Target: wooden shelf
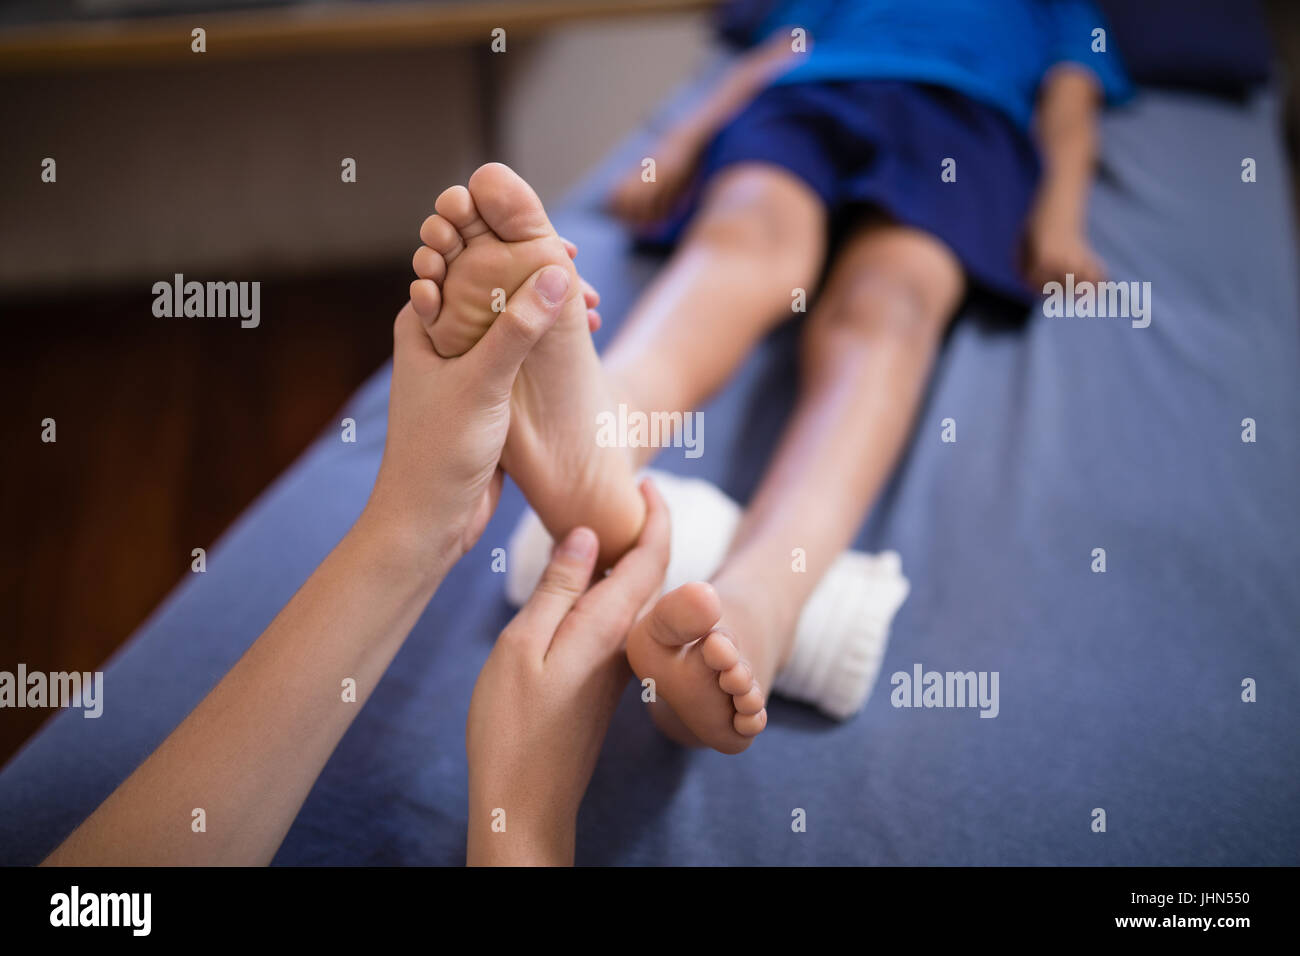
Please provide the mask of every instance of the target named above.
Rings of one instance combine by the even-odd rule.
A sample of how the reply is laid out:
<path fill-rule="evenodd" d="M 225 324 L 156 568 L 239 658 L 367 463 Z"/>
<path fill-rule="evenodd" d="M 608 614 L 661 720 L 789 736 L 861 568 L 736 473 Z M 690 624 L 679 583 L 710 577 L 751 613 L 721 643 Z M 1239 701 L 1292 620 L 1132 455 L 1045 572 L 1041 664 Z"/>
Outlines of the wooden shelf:
<path fill-rule="evenodd" d="M 482 41 L 486 45 L 493 27 L 505 27 L 509 38 L 575 19 L 683 12 L 715 6 L 715 0 L 444 0 L 436 2 L 339 3 L 296 3 L 277 8 L 236 12 L 196 12 L 180 16 L 48 22 L 0 29 L 0 72 L 39 72 L 109 66 L 148 65 L 191 57 L 191 30 L 201 26 L 207 31 L 207 57 L 226 59 L 311 52 L 431 46 Z"/>

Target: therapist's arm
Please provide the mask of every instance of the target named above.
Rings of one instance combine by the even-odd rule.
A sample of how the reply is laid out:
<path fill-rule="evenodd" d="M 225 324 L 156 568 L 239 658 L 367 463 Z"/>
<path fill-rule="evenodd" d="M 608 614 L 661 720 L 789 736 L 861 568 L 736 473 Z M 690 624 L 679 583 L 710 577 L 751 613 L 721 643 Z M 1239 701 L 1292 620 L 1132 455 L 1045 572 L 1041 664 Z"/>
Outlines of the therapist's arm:
<path fill-rule="evenodd" d="M 463 357 L 440 359 L 409 302 L 394 325 L 394 367 L 384 459 L 369 502 L 356 524 L 219 684 L 172 733 L 45 861 L 46 865 L 265 864 L 272 859 L 327 759 L 390 663 L 449 568 L 480 536 L 501 489 L 497 463 L 508 426 L 510 390 L 521 360 L 555 319 L 559 307 L 535 291 L 536 275 L 514 295 L 485 337 Z M 355 680 L 356 702 L 344 701 L 343 681 Z M 194 832 L 194 810 L 203 809 L 207 832 Z"/>

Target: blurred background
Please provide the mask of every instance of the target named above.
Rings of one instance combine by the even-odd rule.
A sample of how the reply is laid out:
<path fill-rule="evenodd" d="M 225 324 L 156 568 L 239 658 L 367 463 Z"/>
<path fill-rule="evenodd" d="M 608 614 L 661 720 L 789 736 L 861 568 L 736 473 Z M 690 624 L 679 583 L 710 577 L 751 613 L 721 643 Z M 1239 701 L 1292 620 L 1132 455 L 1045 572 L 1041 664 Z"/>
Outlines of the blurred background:
<path fill-rule="evenodd" d="M 512 2 L 270 3 L 56 0 L 0 5 L 0 310 L 5 326 L 3 516 L 0 669 L 77 670 L 107 659 L 189 569 L 193 547 L 206 547 L 327 426 L 349 394 L 390 355 L 392 317 L 405 300 L 419 226 L 439 192 L 491 157 L 512 164 L 552 203 L 691 71 L 708 46 L 707 4 L 696 0 L 516 0 Z M 262 325 L 254 331 L 223 320 L 181 322 L 153 317 L 151 286 L 179 272 L 200 280 L 261 280 Z M 0 724 L 0 764 L 49 716 L 50 711 L 12 710 Z M 54 417 L 60 441 L 41 445 L 39 422 Z M 57 183 L 40 182 L 43 158 L 56 159 Z M 357 182 L 340 182 L 344 157 L 357 160 Z M 207 32 L 207 53 L 191 53 L 191 30 Z M 506 30 L 504 54 L 489 49 L 496 28 Z"/>
<path fill-rule="evenodd" d="M 219 0 L 26 0 L 0 5 L 0 309 L 4 322 L 3 378 L 5 450 L 0 600 L 5 614 L 0 667 L 59 671 L 103 663 L 189 569 L 193 547 L 210 548 L 223 529 L 327 426 L 349 393 L 390 354 L 390 320 L 405 299 L 418 227 L 440 191 L 489 158 L 515 166 L 552 204 L 704 60 L 711 43 L 707 0 L 441 0 L 437 2 L 223 2 Z M 151 285 L 178 272 L 200 280 L 261 281 L 262 322 L 255 331 L 221 319 L 180 322 L 153 317 Z M 1300 3 L 1274 0 L 1266 5 L 1286 85 L 1293 88 L 1300 65 Z M 0 722 L 0 764 L 51 712 L 17 709 Z M 1296 96 L 1290 95 L 1287 122 L 1293 169 L 1298 151 Z M 60 441 L 40 444 L 40 421 L 55 418 Z M 357 183 L 340 182 L 342 159 L 356 159 Z M 57 184 L 40 181 L 45 157 L 57 161 Z M 194 28 L 206 30 L 206 53 L 190 52 Z M 505 53 L 490 49 L 495 29 L 505 30 Z"/>

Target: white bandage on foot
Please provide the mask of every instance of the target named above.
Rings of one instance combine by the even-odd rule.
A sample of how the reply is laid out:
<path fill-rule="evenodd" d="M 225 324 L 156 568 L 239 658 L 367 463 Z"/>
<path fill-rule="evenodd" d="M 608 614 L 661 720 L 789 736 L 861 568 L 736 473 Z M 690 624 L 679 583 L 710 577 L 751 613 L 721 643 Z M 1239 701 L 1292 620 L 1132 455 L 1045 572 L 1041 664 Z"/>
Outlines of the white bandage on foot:
<path fill-rule="evenodd" d="M 841 554 L 822 578 L 800 614 L 791 657 L 774 682 L 774 689 L 783 696 L 811 703 L 827 715 L 842 721 L 862 708 L 874 686 L 887 645 L 892 619 L 909 593 L 909 583 L 902 574 L 900 556 L 892 550 L 875 555 L 850 550 Z"/>
<path fill-rule="evenodd" d="M 845 552 L 836 559 L 805 605 L 798 621 L 793 652 L 784 670 L 776 678 L 774 690 L 787 697 L 809 703 L 836 719 L 845 719 L 863 706 L 874 684 L 883 657 L 893 616 L 906 598 L 909 587 L 896 552 L 884 552 L 876 557 L 862 552 Z M 709 580 L 721 565 L 741 517 L 741 508 L 710 482 L 648 470 L 669 509 L 671 520 L 671 555 L 663 589 L 665 593 L 693 580 Z M 550 559 L 554 541 L 531 508 L 523 516 L 507 544 L 506 596 L 513 606 L 522 606 L 532 593 Z"/>
<path fill-rule="evenodd" d="M 707 581 L 721 565 L 740 519 L 741 508 L 711 483 L 658 471 L 645 471 L 644 475 L 651 477 L 669 509 L 671 533 L 670 557 L 663 590 L 664 594 L 690 581 Z M 550 559 L 554 542 L 534 512 L 528 508 L 507 543 L 506 595 L 512 606 L 521 607 L 530 597 Z"/>

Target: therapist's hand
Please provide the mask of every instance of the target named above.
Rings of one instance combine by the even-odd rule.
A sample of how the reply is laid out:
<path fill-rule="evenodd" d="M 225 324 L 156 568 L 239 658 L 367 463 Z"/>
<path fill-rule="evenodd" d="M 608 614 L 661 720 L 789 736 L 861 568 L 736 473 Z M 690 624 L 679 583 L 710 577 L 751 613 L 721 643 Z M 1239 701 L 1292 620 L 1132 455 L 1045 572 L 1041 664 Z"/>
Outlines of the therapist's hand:
<path fill-rule="evenodd" d="M 660 592 L 669 556 L 669 515 L 656 489 L 647 481 L 642 484 L 648 514 L 639 540 L 603 579 L 588 589 L 598 550 L 596 535 L 586 527 L 573 530 L 558 546 L 533 596 L 503 631 L 480 674 L 470 705 L 466 737 L 469 768 L 469 827 L 467 857 L 468 864 L 572 864 L 577 811 L 587 787 L 614 710 L 631 674 L 624 652 L 626 634 Z"/>
<path fill-rule="evenodd" d="M 570 280 L 566 270 L 548 265 L 533 275 L 514 293 L 482 339 L 463 355 L 448 360 L 438 355 L 413 306 L 408 302 L 395 320 L 393 369 L 384 457 L 362 522 L 381 527 L 383 537 L 402 551 L 402 557 L 428 567 L 431 572 L 443 571 L 469 550 L 482 532 L 499 498 L 502 478 L 498 465 L 509 426 L 511 389 L 522 360 L 558 317 Z M 564 283 L 553 299 L 541 293 L 538 278 L 553 271 Z"/>

